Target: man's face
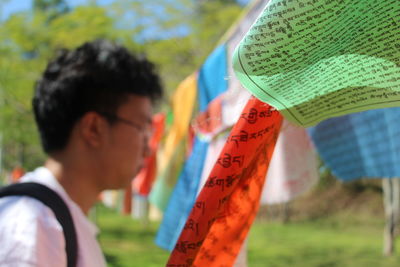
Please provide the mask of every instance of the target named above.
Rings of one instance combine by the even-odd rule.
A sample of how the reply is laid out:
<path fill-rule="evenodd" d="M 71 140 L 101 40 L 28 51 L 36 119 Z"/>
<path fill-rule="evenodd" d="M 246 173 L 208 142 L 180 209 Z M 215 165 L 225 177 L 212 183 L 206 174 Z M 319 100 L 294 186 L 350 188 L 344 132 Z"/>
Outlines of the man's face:
<path fill-rule="evenodd" d="M 115 122 L 109 125 L 107 137 L 103 152 L 104 166 L 107 173 L 104 177 L 105 179 L 103 187 L 111 189 L 123 188 L 127 186 L 139 171 L 143 165 L 144 159 L 149 153 L 148 142 L 151 132 L 152 105 L 149 98 L 140 96 L 130 95 L 124 103 L 120 106 L 115 115 L 116 119 Z"/>

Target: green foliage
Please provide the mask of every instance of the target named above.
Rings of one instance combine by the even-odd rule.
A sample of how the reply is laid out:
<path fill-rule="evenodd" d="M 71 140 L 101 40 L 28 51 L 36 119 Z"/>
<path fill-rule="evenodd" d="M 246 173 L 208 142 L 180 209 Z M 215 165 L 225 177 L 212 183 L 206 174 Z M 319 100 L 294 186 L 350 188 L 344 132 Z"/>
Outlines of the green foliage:
<path fill-rule="evenodd" d="M 119 16 L 125 18 L 133 25 L 137 27 L 137 41 L 143 44 L 143 50 L 149 57 L 153 61 L 160 67 L 160 71 L 167 90 L 167 94 L 171 95 L 173 91 L 182 80 L 199 68 L 206 58 L 216 46 L 223 35 L 226 31 L 238 17 L 242 9 L 235 1 L 224 1 L 220 0 L 208 1 L 177 0 L 171 1 L 147 0 L 145 5 L 141 0 L 126 1 L 124 0 L 116 0 L 114 7 L 114 11 Z M 128 23 L 121 23 L 125 28 Z M 152 18 L 149 22 L 147 18 Z"/>
<path fill-rule="evenodd" d="M 60 13 L 64 13 L 68 11 L 70 9 L 65 1 L 66 0 L 34 0 L 33 3 L 33 8 L 42 11 L 56 10 Z"/>
<path fill-rule="evenodd" d="M 28 169 L 33 169 L 37 163 L 43 160 L 44 156 L 40 149 L 37 131 L 34 123 L 31 106 L 31 102 L 34 85 L 51 56 L 61 47 L 72 48 L 77 46 L 85 41 L 100 38 L 115 39 L 115 32 L 113 28 L 113 21 L 106 13 L 105 9 L 100 7 L 80 7 L 70 12 L 58 16 L 52 20 L 48 20 L 50 15 L 37 9 L 32 13 L 20 13 L 12 16 L 1 26 L 1 33 L 4 38 L 0 41 L 0 50 L 3 55 L 0 59 L 0 94 L 1 98 L 0 107 L 0 130 L 3 134 L 4 156 L 4 167 L 10 169 L 17 165 L 21 165 Z"/>
<path fill-rule="evenodd" d="M 325 190 L 333 186 L 338 183 L 338 181 L 331 171 L 319 157 L 319 174 L 320 178 L 317 185 L 317 189 L 320 190 Z"/>
<path fill-rule="evenodd" d="M 71 9 L 66 4 L 65 0 L 35 0 L 31 11 L 14 14 L 4 21 L 0 21 L 0 52 L 2 56 L 0 60 L 0 131 L 3 135 L 4 167 L 9 170 L 16 165 L 21 165 L 28 169 L 34 168 L 44 157 L 39 145 L 39 141 L 31 109 L 31 99 L 35 82 L 39 77 L 49 59 L 51 59 L 60 48 L 74 48 L 87 41 L 102 38 L 113 40 L 123 44 L 130 49 L 144 53 L 159 66 L 159 70 L 169 96 L 183 79 L 197 69 L 216 45 L 221 36 L 239 15 L 241 7 L 232 1 L 210 1 L 198 2 L 190 0 L 150 0 L 146 1 L 132 0 L 115 0 L 112 4 L 99 6 L 92 0 L 90 5 L 84 5 Z M 168 106 L 164 105 L 163 109 L 167 110 Z M 7 2 L 3 0 L 0 6 Z"/>
<path fill-rule="evenodd" d="M 33 6 L 34 10 L 40 11 L 46 13 L 47 21 L 49 22 L 55 18 L 56 18 L 70 11 L 70 9 L 65 1 L 66 0 L 34 0 L 33 2 Z"/>

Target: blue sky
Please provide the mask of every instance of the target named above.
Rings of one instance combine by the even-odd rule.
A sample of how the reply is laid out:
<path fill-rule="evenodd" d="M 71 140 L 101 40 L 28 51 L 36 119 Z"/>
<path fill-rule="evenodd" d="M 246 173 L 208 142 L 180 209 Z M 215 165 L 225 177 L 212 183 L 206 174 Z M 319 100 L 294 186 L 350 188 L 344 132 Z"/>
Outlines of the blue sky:
<path fill-rule="evenodd" d="M 0 18 L 3 20 L 9 16 L 11 14 L 16 12 L 30 9 L 32 4 L 32 0 L 11 0 L 5 4 L 2 5 L 1 12 L 1 16 Z M 67 0 L 67 2 L 71 7 L 83 4 L 89 2 L 86 0 Z M 98 0 L 97 2 L 100 4 L 107 4 L 113 2 L 113 0 Z M 249 0 L 237 0 L 237 2 L 241 4 L 245 4 L 249 2 Z"/>
<path fill-rule="evenodd" d="M 11 14 L 20 11 L 22 11 L 30 9 L 32 4 L 32 0 L 10 0 L 5 4 L 3 4 L 1 12 L 1 19 L 5 19 L 6 18 Z M 89 2 L 86 0 L 67 0 L 68 5 L 73 7 L 74 6 L 80 5 Z M 103 4 L 107 4 L 112 2 L 114 0 L 101 0 L 96 2 Z"/>

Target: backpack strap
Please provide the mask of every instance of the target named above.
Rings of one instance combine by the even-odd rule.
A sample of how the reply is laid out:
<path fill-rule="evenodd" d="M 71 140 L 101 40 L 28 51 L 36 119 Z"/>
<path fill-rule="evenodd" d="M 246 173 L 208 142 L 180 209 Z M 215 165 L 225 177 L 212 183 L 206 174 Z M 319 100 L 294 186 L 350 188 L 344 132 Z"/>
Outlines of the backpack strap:
<path fill-rule="evenodd" d="M 26 196 L 34 198 L 40 201 L 52 210 L 55 214 L 56 218 L 63 228 L 63 232 L 66 244 L 67 266 L 70 267 L 75 267 L 77 262 L 77 252 L 78 248 L 76 232 L 71 214 L 67 206 L 60 196 L 55 192 L 47 187 L 38 183 L 30 182 L 25 183 L 19 183 L 10 185 L 0 188 L 0 197 L 11 196 Z"/>

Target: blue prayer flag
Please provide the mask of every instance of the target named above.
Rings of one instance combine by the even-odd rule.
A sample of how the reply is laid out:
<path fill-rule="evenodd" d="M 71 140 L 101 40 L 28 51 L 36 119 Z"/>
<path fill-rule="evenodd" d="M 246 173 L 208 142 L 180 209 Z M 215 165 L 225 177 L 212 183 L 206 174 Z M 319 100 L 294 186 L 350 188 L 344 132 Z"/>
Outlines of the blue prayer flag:
<path fill-rule="evenodd" d="M 227 90 L 228 86 L 227 75 L 227 56 L 226 45 L 224 44 L 216 48 L 205 61 L 200 70 L 198 78 L 199 100 L 199 104 L 200 112 L 205 111 L 209 103 L 213 100 L 219 95 Z"/>
<path fill-rule="evenodd" d="M 400 114 L 400 108 L 388 108 L 384 109 L 372 110 L 326 120 L 314 127 L 309 129 L 312 139 L 315 144 L 320 155 L 326 164 L 339 179 L 347 181 L 359 178 L 387 178 L 400 177 L 400 126 L 399 122 Z"/>

